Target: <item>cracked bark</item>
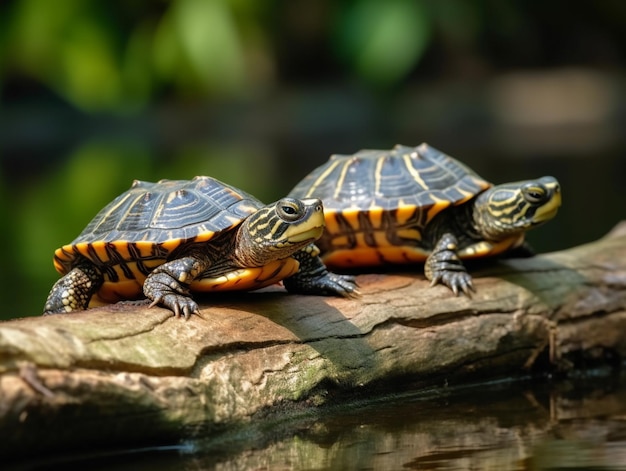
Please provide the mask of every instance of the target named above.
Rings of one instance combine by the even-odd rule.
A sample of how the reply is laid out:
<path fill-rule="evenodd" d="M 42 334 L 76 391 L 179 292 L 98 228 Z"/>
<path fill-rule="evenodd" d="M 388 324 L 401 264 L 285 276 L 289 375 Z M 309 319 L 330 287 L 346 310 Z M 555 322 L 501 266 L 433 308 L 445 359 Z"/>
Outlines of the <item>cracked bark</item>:
<path fill-rule="evenodd" d="M 420 273 L 395 273 L 360 275 L 363 296 L 356 300 L 290 295 L 279 288 L 241 295 L 200 298 L 201 314 L 186 321 L 172 318 L 168 311 L 138 303 L 122 303 L 77 314 L 11 320 L 0 324 L 0 430 L 4 430 L 0 454 L 20 453 L 31 450 L 75 450 L 81 447 L 157 443 L 252 421 L 260 413 L 278 411 L 290 403 L 310 407 L 384 389 L 397 391 L 435 384 L 457 384 L 495 375 L 515 376 L 531 368 L 573 369 L 580 358 L 604 365 L 618 364 L 626 353 L 626 226 L 622 224 L 606 237 L 591 244 L 532 258 L 484 262 L 473 268 L 477 293 L 470 299 L 454 296 L 444 287 L 431 288 Z"/>

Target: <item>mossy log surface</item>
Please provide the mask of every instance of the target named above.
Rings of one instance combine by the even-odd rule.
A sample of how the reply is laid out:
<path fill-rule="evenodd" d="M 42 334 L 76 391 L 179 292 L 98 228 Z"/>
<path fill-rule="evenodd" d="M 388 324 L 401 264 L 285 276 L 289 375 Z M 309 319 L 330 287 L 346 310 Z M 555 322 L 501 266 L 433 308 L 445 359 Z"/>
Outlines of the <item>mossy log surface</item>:
<path fill-rule="evenodd" d="M 574 359 L 584 358 L 615 365 L 626 355 L 626 226 L 622 224 L 606 237 L 589 244 L 536 257 L 485 262 L 473 270 L 477 292 L 471 299 L 453 296 L 445 287 L 431 287 L 419 272 L 359 275 L 362 297 L 351 299 L 290 295 L 278 287 L 253 293 L 201 298 L 201 314 L 186 321 L 172 317 L 169 311 L 142 303 L 121 303 L 76 314 L 28 318 L 0 322 L 0 455 L 36 450 L 75 450 L 79 448 L 169 442 L 201 432 L 205 434 L 259 418 L 290 405 L 313 407 L 394 387 L 398 391 L 434 384 L 458 384 L 493 375 L 513 376 L 538 366 L 566 371 L 576 367 Z"/>

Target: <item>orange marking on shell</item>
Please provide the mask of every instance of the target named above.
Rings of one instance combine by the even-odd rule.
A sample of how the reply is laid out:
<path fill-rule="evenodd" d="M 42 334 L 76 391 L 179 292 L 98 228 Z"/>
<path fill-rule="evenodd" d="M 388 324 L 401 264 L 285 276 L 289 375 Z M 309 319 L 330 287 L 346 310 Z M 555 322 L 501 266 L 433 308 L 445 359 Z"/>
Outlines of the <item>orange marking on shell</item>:
<path fill-rule="evenodd" d="M 376 228 L 380 228 L 382 224 L 382 221 L 384 209 L 381 207 L 373 207 L 368 210 L 368 216 L 370 220 L 373 227 Z"/>
<path fill-rule="evenodd" d="M 88 253 L 88 248 L 90 244 L 86 243 L 76 243 L 74 247 L 81 255 L 90 258 L 89 251 Z"/>
<path fill-rule="evenodd" d="M 339 230 L 339 225 L 337 219 L 337 214 L 338 214 L 336 210 L 328 210 L 324 209 L 325 223 L 325 229 L 326 233 L 330 234 L 334 234 L 339 233 L 340 229 Z"/>
<path fill-rule="evenodd" d="M 404 239 L 408 239 L 412 240 L 421 241 L 422 237 L 421 233 L 418 229 L 414 228 L 401 228 L 396 230 L 396 234 L 400 237 Z"/>
<path fill-rule="evenodd" d="M 170 253 L 180 245 L 180 240 L 178 239 L 171 239 L 165 241 L 160 244 L 163 249 Z M 144 243 L 148 243 L 146 242 L 142 242 L 142 244 Z"/>
<path fill-rule="evenodd" d="M 98 241 L 91 244 L 99 260 L 104 261 L 105 261 L 109 260 L 109 256 L 106 250 L 106 243 L 102 241 Z"/>
<path fill-rule="evenodd" d="M 358 268 L 378 266 L 388 264 L 408 264 L 424 262 L 431 252 L 417 247 L 383 245 L 379 247 L 373 247 L 359 246 L 351 250 L 336 249 L 322 256 L 323 262 L 331 269 L 344 268 Z M 496 255 L 518 246 L 523 242 L 523 236 L 507 239 L 497 243 L 484 245 L 476 244 L 457 252 L 460 258 L 467 259 Z"/>
<path fill-rule="evenodd" d="M 428 210 L 428 214 L 427 221 L 430 222 L 437 214 L 450 206 L 451 202 L 448 200 L 444 200 L 438 199 L 431 195 L 431 197 L 434 201 L 433 206 Z"/>
<path fill-rule="evenodd" d="M 383 247 L 390 246 L 386 233 L 381 231 L 376 231 L 372 233 L 377 247 Z"/>
<path fill-rule="evenodd" d="M 150 241 L 139 241 L 134 243 L 136 248 L 139 252 L 141 258 L 146 258 L 152 256 L 155 244 Z M 127 260 L 133 259 L 129 253 Z"/>
<path fill-rule="evenodd" d="M 143 281 L 135 280 L 121 279 L 120 281 L 116 282 L 105 281 L 90 303 L 91 308 L 93 303 L 95 305 L 100 305 L 108 303 L 114 303 L 123 300 L 136 299 L 142 296 L 143 290 Z"/>
<path fill-rule="evenodd" d="M 333 236 L 331 242 L 333 247 L 344 247 L 348 246 L 349 242 L 349 236 L 343 235 Z"/>
<path fill-rule="evenodd" d="M 412 205 L 403 205 L 398 208 L 396 213 L 396 217 L 397 225 L 401 226 L 406 224 L 408 221 L 414 214 L 416 206 Z"/>
<path fill-rule="evenodd" d="M 123 258 L 124 260 L 128 260 L 132 258 L 130 254 L 129 248 L 129 244 L 125 243 L 116 243 L 115 246 L 116 250 L 122 259 Z"/>
<path fill-rule="evenodd" d="M 424 261 L 429 253 L 419 248 L 411 247 L 397 247 L 390 246 L 377 248 L 365 247 L 361 247 L 351 250 L 336 250 L 321 257 L 325 264 L 330 268 L 356 268 L 378 266 L 385 264 L 404 264 L 419 263 Z"/>
<path fill-rule="evenodd" d="M 358 208 L 353 208 L 345 210 L 342 214 L 346 220 L 353 230 L 357 230 L 360 226 L 358 216 L 362 211 Z"/>
<path fill-rule="evenodd" d="M 53 261 L 55 268 L 59 273 L 63 275 L 71 270 L 71 265 L 74 261 L 73 246 L 71 245 L 65 245 L 55 251 Z"/>
<path fill-rule="evenodd" d="M 191 291 L 201 292 L 239 290 L 253 290 L 272 285 L 296 273 L 299 268 L 299 264 L 293 257 L 288 259 L 273 261 L 262 267 L 238 269 L 220 276 L 210 278 L 209 277 L 198 279 L 191 283 Z"/>

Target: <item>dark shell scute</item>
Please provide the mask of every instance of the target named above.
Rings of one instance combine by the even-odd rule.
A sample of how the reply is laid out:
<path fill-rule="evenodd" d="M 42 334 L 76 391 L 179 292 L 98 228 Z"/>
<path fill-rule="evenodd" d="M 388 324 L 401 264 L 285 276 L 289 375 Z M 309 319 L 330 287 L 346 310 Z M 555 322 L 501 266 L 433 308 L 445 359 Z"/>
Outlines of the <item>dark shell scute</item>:
<path fill-rule="evenodd" d="M 426 144 L 417 147 L 397 146 L 390 150 L 362 150 L 352 155 L 333 155 L 328 162 L 313 171 L 293 189 L 290 195 L 297 198 L 317 197 L 323 200 L 325 208 L 339 210 L 350 208 L 368 209 L 374 207 L 380 207 L 389 210 L 409 205 L 420 207 L 428 207 L 439 201 L 446 201 L 453 205 L 462 202 L 488 188 L 490 184 L 461 162 Z"/>
<path fill-rule="evenodd" d="M 100 211 L 73 243 L 84 242 L 145 241 L 157 243 L 173 239 L 190 240 L 205 232 L 215 233 L 228 230 L 236 225 L 263 205 L 257 199 L 243 191 L 235 188 L 209 177 L 197 177 L 192 180 L 162 180 L 157 183 L 136 181 L 130 189 L 118 197 Z"/>

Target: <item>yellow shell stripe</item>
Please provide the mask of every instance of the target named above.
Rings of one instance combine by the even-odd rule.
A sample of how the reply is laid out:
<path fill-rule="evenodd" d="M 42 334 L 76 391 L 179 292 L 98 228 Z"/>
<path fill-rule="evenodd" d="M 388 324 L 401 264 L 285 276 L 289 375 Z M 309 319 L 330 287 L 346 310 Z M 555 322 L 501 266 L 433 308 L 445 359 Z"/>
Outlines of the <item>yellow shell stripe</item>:
<path fill-rule="evenodd" d="M 343 166 L 340 173 L 338 180 L 336 183 L 336 189 L 334 194 L 334 198 L 338 198 L 340 191 L 341 187 L 342 187 L 345 180 L 345 177 L 348 171 L 351 161 L 347 160 Z M 334 165 L 330 167 L 334 169 Z M 320 180 L 321 182 L 321 177 Z"/>
<path fill-rule="evenodd" d="M 422 178 L 420 174 L 414 167 L 412 161 L 411 154 L 406 154 L 401 157 L 408 171 L 414 179 L 424 190 L 428 190 L 428 186 Z"/>
<path fill-rule="evenodd" d="M 382 168 L 385 162 L 383 158 L 381 158 L 376 162 L 375 173 L 374 171 L 375 185 L 375 195 L 377 195 L 381 194 L 382 180 Z"/>
<path fill-rule="evenodd" d="M 107 212 L 99 216 L 99 220 L 103 223 L 113 216 L 110 216 L 115 213 L 120 211 L 119 208 L 127 204 L 127 200 L 132 197 L 135 196 L 135 202 L 143 196 L 132 195 L 132 193 L 127 193 L 124 197 L 119 199 L 116 205 L 111 205 Z M 92 232 L 97 232 L 99 225 L 92 228 Z"/>
<path fill-rule="evenodd" d="M 306 194 L 306 198 L 314 197 L 316 190 L 319 186 L 326 178 L 341 162 L 340 160 L 337 160 L 330 165 L 329 165 L 327 169 L 317 178 L 310 187 Z"/>

